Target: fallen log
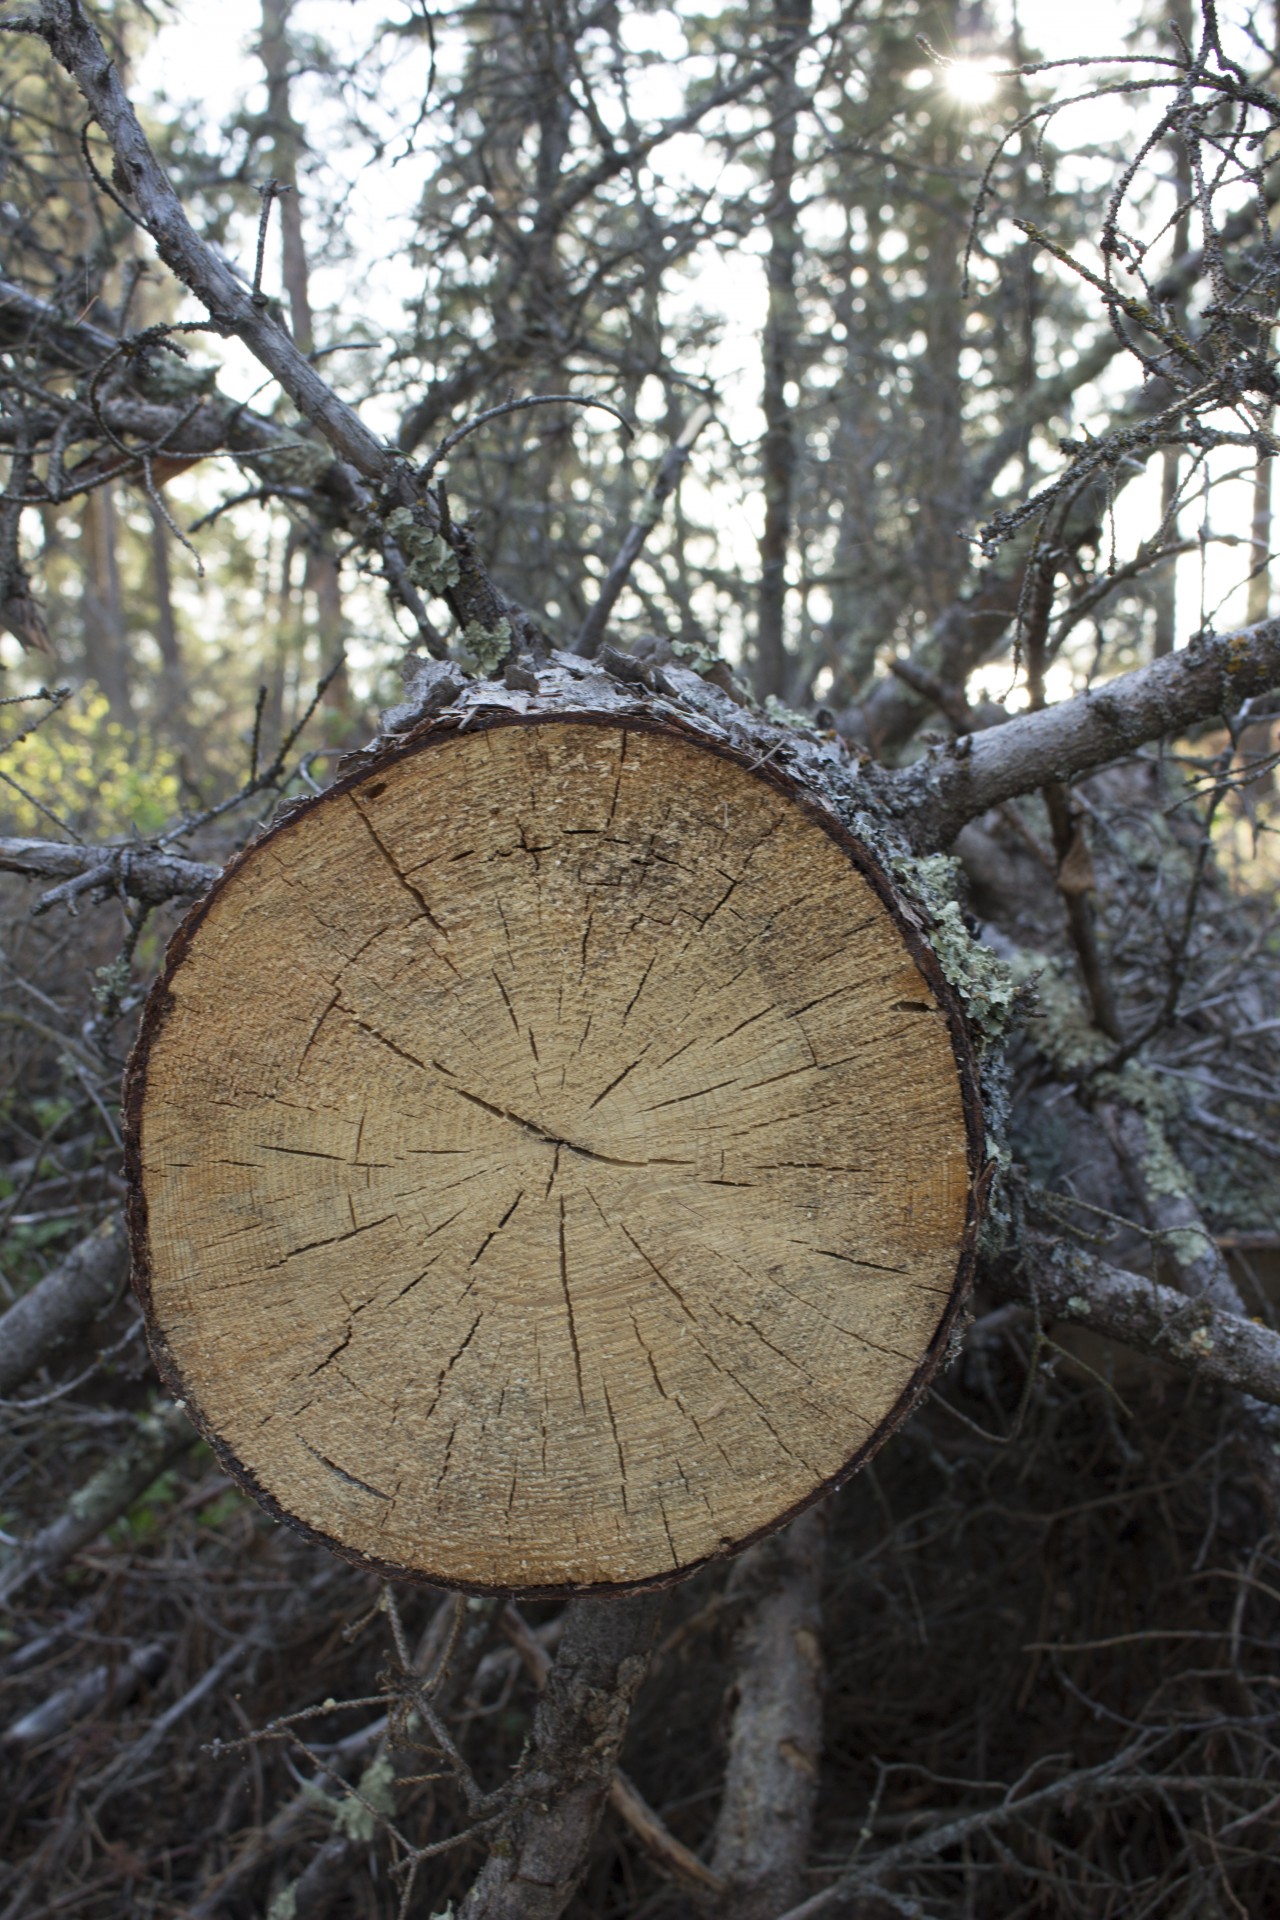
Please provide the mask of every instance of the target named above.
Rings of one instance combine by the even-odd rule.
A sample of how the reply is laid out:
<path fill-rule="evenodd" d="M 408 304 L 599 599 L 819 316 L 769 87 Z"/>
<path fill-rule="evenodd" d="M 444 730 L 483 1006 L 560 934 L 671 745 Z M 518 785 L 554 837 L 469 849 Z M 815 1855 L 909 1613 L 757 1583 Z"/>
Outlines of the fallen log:
<path fill-rule="evenodd" d="M 864 1462 L 908 1413 L 943 1358 L 972 1265 L 984 1144 L 967 1022 L 908 893 L 848 824 L 839 779 L 816 751 L 789 764 L 725 702 L 739 733 L 587 669 L 558 705 L 490 686 L 363 757 L 330 791 L 288 814 L 235 861 L 180 929 L 149 1005 L 126 1087 L 134 1269 L 158 1366 L 230 1471 L 271 1510 L 354 1559 L 393 1574 L 476 1591 L 621 1591 L 668 1582 L 777 1528 Z"/>

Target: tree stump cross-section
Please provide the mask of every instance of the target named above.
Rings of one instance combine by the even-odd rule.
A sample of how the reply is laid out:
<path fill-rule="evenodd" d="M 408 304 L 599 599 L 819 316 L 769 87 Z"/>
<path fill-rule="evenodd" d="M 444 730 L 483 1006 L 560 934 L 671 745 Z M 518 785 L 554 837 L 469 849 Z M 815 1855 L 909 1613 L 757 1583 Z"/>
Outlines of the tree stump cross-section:
<path fill-rule="evenodd" d="M 126 1087 L 135 1272 L 158 1365 L 230 1470 L 274 1511 L 346 1554 L 390 1573 L 478 1591 L 624 1590 L 669 1580 L 774 1528 L 852 1470 L 904 1416 L 942 1356 L 971 1261 L 982 1132 L 964 1021 L 916 923 L 872 858 L 786 779 L 661 720 L 497 715 L 492 722 L 428 734 L 293 812 L 242 854 L 180 929 L 148 1008 Z"/>

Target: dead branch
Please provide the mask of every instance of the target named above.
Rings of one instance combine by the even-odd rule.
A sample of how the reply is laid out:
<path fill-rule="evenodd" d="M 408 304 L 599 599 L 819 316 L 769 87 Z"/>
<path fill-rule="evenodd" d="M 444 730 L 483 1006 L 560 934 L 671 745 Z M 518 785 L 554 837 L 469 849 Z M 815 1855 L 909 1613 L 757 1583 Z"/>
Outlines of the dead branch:
<path fill-rule="evenodd" d="M 632 1703 L 647 1669 L 660 1614 L 660 1597 L 646 1593 L 623 1600 L 576 1599 L 568 1604 L 560 1646 L 536 1714 L 528 1763 L 512 1782 L 508 1807 L 492 1840 L 489 1857 L 459 1910 L 459 1920 L 558 1920 L 585 1870 L 591 1842 L 602 1814 Z"/>
<path fill-rule="evenodd" d="M 147 1417 L 132 1440 L 118 1449 L 72 1496 L 60 1515 L 13 1551 L 0 1571 L 0 1601 L 8 1602 L 37 1575 L 48 1574 L 96 1538 L 135 1502 L 166 1468 L 194 1444 L 197 1438 L 181 1406 L 166 1402 L 159 1411 Z"/>
<path fill-rule="evenodd" d="M 1112 1265 L 1076 1243 L 1039 1238 L 1019 1258 L 1008 1254 L 991 1263 L 983 1276 L 1002 1300 L 1031 1300 L 1045 1323 L 1057 1320 L 1077 1324 L 1178 1367 L 1181 1371 L 1234 1389 L 1273 1406 L 1280 1406 L 1280 1334 L 1202 1296 L 1197 1298 Z"/>
<path fill-rule="evenodd" d="M 61 1352 L 94 1319 L 113 1304 L 128 1274 L 128 1245 L 122 1217 L 115 1213 L 97 1230 L 71 1250 L 65 1258 L 0 1317 L 0 1398 L 5 1398 Z"/>
<path fill-rule="evenodd" d="M 725 1880 L 673 1835 L 621 1768 L 616 1770 L 608 1792 L 609 1805 L 632 1831 L 658 1866 L 695 1892 L 722 1896 L 727 1890 Z M 504 1608 L 503 1629 L 539 1690 L 544 1689 L 552 1661 L 539 1636 L 532 1632 L 514 1604 Z"/>
<path fill-rule="evenodd" d="M 428 1674 L 421 1690 L 423 1703 L 429 1700 L 434 1717 L 451 1715 L 466 1694 L 497 1626 L 498 1602 L 490 1598 L 470 1603 L 451 1599 L 441 1603 L 408 1671 Z M 295 1920 L 322 1920 L 368 1851 L 349 1828 L 335 1831 L 321 1846 L 291 1888 Z M 389 1731 L 358 1785 L 369 1784 L 379 1768 L 385 1789 L 393 1781 L 422 1771 L 422 1748 L 432 1746 L 431 1736 L 417 1708 L 410 1710 L 397 1732 Z"/>
<path fill-rule="evenodd" d="M 891 1875 L 931 1859 L 1057 1804 L 1122 1800 L 1151 1791 L 1152 1777 L 1137 1765 L 1154 1742 L 1150 1734 L 1141 1734 L 1101 1766 L 1077 1769 L 1042 1788 L 1016 1796 L 1013 1790 L 989 1809 L 938 1824 L 921 1835 L 888 1848 L 879 1855 L 852 1867 L 831 1885 L 784 1913 L 780 1920 L 816 1920 L 816 1916 L 839 1913 L 861 1901 L 877 1898 L 889 1901 L 899 1914 L 925 1920 L 924 1910 L 917 1901 L 897 1898 L 884 1884 Z"/>
<path fill-rule="evenodd" d="M 683 429 L 666 454 L 624 539 L 594 602 L 584 620 L 573 646 L 574 653 L 585 658 L 593 655 L 604 633 L 609 616 L 645 544 L 659 522 L 665 501 L 674 490 L 698 436 L 713 416 L 713 409 L 705 403 L 694 409 Z"/>
<path fill-rule="evenodd" d="M 933 748 L 908 769 L 883 776 L 882 793 L 918 853 L 947 847 L 965 823 L 1006 800 L 1119 759 L 1151 740 L 1171 736 L 1201 721 L 1236 713 L 1244 701 L 1280 685 L 1280 621 L 1272 620 L 1219 637 L 1198 636 L 1186 648 L 1071 699 Z"/>
<path fill-rule="evenodd" d="M 34 911 L 41 912 L 56 904 L 73 905 L 76 899 L 95 890 L 125 894 L 151 906 L 172 898 L 189 898 L 205 892 L 221 869 L 158 849 L 135 845 L 104 846 L 0 837 L 0 869 L 32 878 L 55 879 L 60 883 L 40 898 Z"/>
<path fill-rule="evenodd" d="M 31 1748 L 42 1746 L 97 1709 L 112 1715 L 129 1702 L 140 1685 L 154 1680 L 161 1672 L 169 1655 L 164 1645 L 155 1641 L 131 1650 L 125 1659 L 95 1666 L 77 1680 L 59 1688 L 38 1704 L 12 1722 L 0 1738 L 15 1748 Z"/>
<path fill-rule="evenodd" d="M 1174 1271 L 1179 1287 L 1193 1301 L 1205 1301 L 1242 1319 L 1246 1317 L 1244 1302 L 1194 1197 L 1194 1187 L 1154 1113 L 1120 1097 L 1098 1102 L 1098 1113 L 1115 1146 L 1157 1240 L 1158 1249 Z M 1266 1399 L 1245 1392 L 1237 1397 L 1240 1431 L 1261 1485 L 1273 1526 L 1280 1517 L 1280 1409 Z"/>
<path fill-rule="evenodd" d="M 809 1848 L 821 1750 L 821 1578 L 827 1523 L 825 1506 L 806 1512 L 784 1532 L 751 1548 L 734 1569 L 729 1590 L 752 1600 L 739 1637 L 736 1695 L 725 1786 L 716 1831 L 712 1868 L 728 1885 L 714 1912 L 733 1920 L 767 1920 L 799 1897 Z"/>
<path fill-rule="evenodd" d="M 88 15 L 74 0 L 43 0 L 29 17 L 30 28 L 44 39 L 54 57 L 75 81 L 115 153 L 115 185 L 132 200 L 162 259 L 205 306 L 217 331 L 240 338 L 327 442 L 366 479 L 380 485 L 392 478 L 396 462 L 387 448 L 328 386 L 268 308 L 195 231 L 170 180 L 154 154 L 124 88 L 120 73 Z"/>

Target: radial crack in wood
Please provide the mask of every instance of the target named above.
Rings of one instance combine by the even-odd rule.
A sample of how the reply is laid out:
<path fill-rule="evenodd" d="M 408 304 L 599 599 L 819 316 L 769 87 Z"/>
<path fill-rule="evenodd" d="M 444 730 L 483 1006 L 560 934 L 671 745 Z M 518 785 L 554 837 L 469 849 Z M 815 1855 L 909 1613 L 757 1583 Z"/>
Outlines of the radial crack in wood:
<path fill-rule="evenodd" d="M 971 1056 L 957 1004 L 912 915 L 867 851 L 786 778 L 660 720 L 504 715 L 462 729 L 437 726 L 285 818 L 240 856 L 181 929 L 150 1004 L 127 1086 L 135 1271 L 156 1359 L 230 1469 L 271 1508 L 351 1556 L 394 1573 L 475 1590 L 623 1589 L 670 1580 L 773 1529 L 854 1468 L 903 1417 L 940 1359 L 971 1265 L 981 1133 Z"/>

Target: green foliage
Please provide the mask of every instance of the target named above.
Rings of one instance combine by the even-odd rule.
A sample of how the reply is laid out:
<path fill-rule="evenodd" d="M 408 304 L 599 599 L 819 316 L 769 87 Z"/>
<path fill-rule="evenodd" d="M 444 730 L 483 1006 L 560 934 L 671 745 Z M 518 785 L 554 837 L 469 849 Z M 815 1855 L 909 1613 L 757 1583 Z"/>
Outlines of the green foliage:
<path fill-rule="evenodd" d="M 246 1511 L 247 1503 L 235 1487 L 229 1487 L 200 1509 L 197 1523 L 203 1527 L 216 1530 Z"/>
<path fill-rule="evenodd" d="M 165 1522 L 166 1510 L 178 1496 L 183 1484 L 177 1469 L 170 1468 L 160 1475 L 118 1521 L 108 1530 L 108 1537 L 115 1545 L 140 1544 L 150 1539 Z"/>
<path fill-rule="evenodd" d="M 111 717 L 107 698 L 91 683 L 42 730 L 29 736 L 10 756 L 4 769 L 23 791 L 7 785 L 4 811 L 11 831 L 47 835 L 51 816 L 78 830 L 91 830 L 95 838 L 109 839 L 131 833 L 143 836 L 159 831 L 179 809 L 179 787 L 174 750 L 146 740 Z"/>

